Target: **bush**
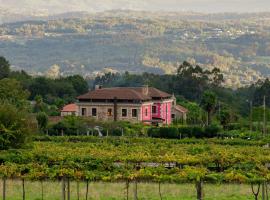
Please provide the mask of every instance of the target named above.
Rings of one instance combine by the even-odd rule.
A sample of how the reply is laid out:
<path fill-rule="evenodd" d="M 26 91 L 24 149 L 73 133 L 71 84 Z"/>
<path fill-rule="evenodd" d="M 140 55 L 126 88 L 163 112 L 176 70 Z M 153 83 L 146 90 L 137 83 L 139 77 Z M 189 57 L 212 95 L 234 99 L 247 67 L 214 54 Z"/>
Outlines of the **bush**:
<path fill-rule="evenodd" d="M 43 131 L 47 128 L 48 122 L 48 117 L 46 113 L 42 112 L 41 112 L 36 115 L 36 119 L 38 123 L 39 128 L 42 132 Z"/>
<path fill-rule="evenodd" d="M 162 127 L 160 128 L 152 128 L 148 129 L 148 135 L 149 137 L 160 138 L 175 139 L 179 138 L 179 133 L 177 128 L 175 127 Z"/>
<path fill-rule="evenodd" d="M 110 135 L 113 136 L 122 136 L 122 130 L 118 128 L 117 130 L 117 128 L 112 130 Z"/>
<path fill-rule="evenodd" d="M 225 131 L 221 133 L 221 136 L 224 137 L 233 138 L 250 139 L 260 139 L 262 138 L 262 134 L 263 133 L 254 131 L 240 130 L 232 130 L 230 131 Z"/>
<path fill-rule="evenodd" d="M 205 128 L 204 133 L 204 137 L 210 138 L 217 137 L 222 129 L 220 126 L 216 125 L 212 124 L 214 125 L 211 125 Z"/>
<path fill-rule="evenodd" d="M 149 137 L 158 138 L 162 137 L 161 136 L 160 132 L 160 128 L 151 128 L 149 129 L 148 129 L 147 133 Z"/>
<path fill-rule="evenodd" d="M 86 123 L 83 118 L 78 117 L 74 116 L 67 116 L 61 121 L 56 124 L 51 125 L 49 129 L 49 134 L 52 135 L 61 135 L 63 131 L 64 136 L 65 135 L 78 135 L 78 134 L 82 135 L 86 135 L 88 130 L 87 124 Z"/>
<path fill-rule="evenodd" d="M 192 138 L 190 137 L 203 138 L 204 136 L 204 131 L 202 127 L 196 126 L 186 126 L 178 128 L 180 135 L 181 133 L 181 138 Z"/>
<path fill-rule="evenodd" d="M 204 138 L 205 136 L 205 131 L 202 127 L 194 126 L 196 127 L 191 127 L 192 129 L 192 137 L 199 138 Z"/>
<path fill-rule="evenodd" d="M 36 124 L 34 124 L 34 121 L 31 116 L 27 113 L 21 110 L 19 110 L 13 105 L 7 103 L 3 103 L 1 104 L 0 105 L 0 149 L 19 148 L 23 146 L 30 138 L 30 137 L 33 132 L 35 126 L 36 128 Z"/>
<path fill-rule="evenodd" d="M 162 138 L 175 139 L 179 138 L 179 133 L 177 128 L 175 127 L 161 127 L 159 131 L 160 131 L 160 137 Z"/>

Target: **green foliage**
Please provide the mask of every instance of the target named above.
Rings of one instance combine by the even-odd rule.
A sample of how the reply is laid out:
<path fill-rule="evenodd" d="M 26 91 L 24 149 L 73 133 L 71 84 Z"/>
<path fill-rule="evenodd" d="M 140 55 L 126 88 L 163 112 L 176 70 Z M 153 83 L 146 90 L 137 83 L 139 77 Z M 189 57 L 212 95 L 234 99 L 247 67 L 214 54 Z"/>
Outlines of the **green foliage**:
<path fill-rule="evenodd" d="M 187 123 L 192 125 L 192 124 L 194 125 L 203 123 L 202 122 L 202 117 L 203 111 L 200 107 L 196 102 L 191 102 L 181 101 L 177 103 L 181 104 L 183 106 L 188 109 L 187 119 Z"/>
<path fill-rule="evenodd" d="M 9 63 L 4 57 L 0 56 L 0 80 L 4 78 L 8 78 L 10 74 L 10 65 Z"/>
<path fill-rule="evenodd" d="M 185 138 L 213 138 L 218 136 L 222 129 L 220 126 L 214 124 L 207 127 L 203 128 L 199 126 L 181 126 L 177 128 L 178 127 L 160 127 L 152 128 L 148 129 L 148 135 L 149 137 L 160 138 L 174 139 Z"/>
<path fill-rule="evenodd" d="M 86 121 L 82 118 L 75 116 L 65 116 L 64 119 L 56 124 L 51 125 L 48 130 L 50 135 L 61 135 L 62 133 L 66 135 L 76 135 L 81 134 L 86 135 L 87 132 L 89 128 L 88 127 Z"/>
<path fill-rule="evenodd" d="M 73 180 L 110 181 L 114 182 L 126 180 L 133 181 L 132 180 L 164 183 L 168 182 L 173 183 L 196 182 L 200 181 L 212 183 L 232 182 L 233 183 L 257 183 L 270 179 L 269 170 L 265 167 L 265 163 L 269 161 L 269 151 L 263 147 L 261 143 L 243 140 L 239 140 L 235 143 L 231 140 L 219 140 L 215 139 L 205 140 L 190 139 L 185 141 L 181 140 L 173 140 L 142 138 L 112 137 L 108 137 L 104 139 L 97 137 L 46 137 L 41 137 L 48 142 L 38 142 L 34 143 L 34 148 L 25 150 L 17 150 L 1 151 L 0 158 L 1 163 L 0 168 L 0 177 L 15 178 L 21 178 L 33 180 L 58 180 L 64 177 Z"/>
<path fill-rule="evenodd" d="M 216 94 L 210 91 L 205 91 L 203 94 L 202 98 L 201 103 L 202 108 L 208 113 L 208 116 L 207 125 L 210 125 L 211 123 L 211 119 L 212 115 L 215 110 L 216 102 L 217 104 L 217 99 Z"/>
<path fill-rule="evenodd" d="M 266 81 L 259 81 L 256 85 L 256 90 L 254 92 L 253 99 L 253 103 L 255 106 L 259 106 L 263 105 L 263 101 L 264 95 L 266 98 L 266 104 L 269 108 L 270 106 L 270 80 L 268 79 L 264 80 Z"/>
<path fill-rule="evenodd" d="M 33 132 L 35 126 L 33 120 L 30 115 L 25 112 L 25 111 L 17 109 L 14 105 L 6 103 L 2 103 L 0 106 L 0 149 L 18 148 L 23 146 L 28 140 L 29 142 L 30 137 Z"/>
<path fill-rule="evenodd" d="M 79 95 L 83 94 L 87 92 L 88 92 L 88 85 L 87 83 L 82 76 L 78 75 L 75 75 L 67 77 L 67 82 L 68 80 L 71 84 L 72 82 L 73 87 L 75 90 L 78 96 Z"/>
<path fill-rule="evenodd" d="M 156 138 L 160 138 L 175 139 L 179 138 L 179 133 L 177 128 L 175 127 L 162 127 L 160 128 L 152 128 L 148 129 L 148 136 Z"/>
<path fill-rule="evenodd" d="M 29 93 L 27 90 L 23 89 L 22 85 L 17 80 L 13 79 L 3 78 L 5 79 L 0 80 L 0 101 L 3 102 L 8 102 L 20 108 L 25 108 L 27 105 L 27 99 L 29 95 Z"/>
<path fill-rule="evenodd" d="M 65 78 L 53 79 L 51 79 L 43 77 L 33 78 L 27 87 L 31 94 L 30 98 L 33 99 L 37 96 L 41 96 L 44 100 L 44 102 L 50 104 L 54 104 L 58 106 L 61 106 L 66 103 L 74 101 L 77 96 L 82 94 L 88 91 L 88 87 L 87 83 L 82 77 L 78 75 L 73 75 L 75 76 L 70 76 Z"/>
<path fill-rule="evenodd" d="M 48 118 L 47 114 L 43 112 L 39 112 L 38 114 L 37 112 L 36 119 L 38 123 L 39 128 L 42 132 L 43 131 L 47 128 L 48 124 Z"/>

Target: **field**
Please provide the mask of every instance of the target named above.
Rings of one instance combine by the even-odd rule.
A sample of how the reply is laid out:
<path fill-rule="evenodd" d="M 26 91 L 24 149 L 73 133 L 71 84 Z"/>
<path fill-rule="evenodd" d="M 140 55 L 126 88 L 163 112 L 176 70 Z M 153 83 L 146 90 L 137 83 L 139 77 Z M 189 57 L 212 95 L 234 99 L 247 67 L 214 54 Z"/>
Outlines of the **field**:
<path fill-rule="evenodd" d="M 266 165 L 270 162 L 270 151 L 265 145 L 269 140 L 253 140 L 231 139 L 224 140 L 220 139 L 192 139 L 174 140 L 143 138 L 109 137 L 104 138 L 76 136 L 72 137 L 46 137 L 36 138 L 35 142 L 23 149 L 0 151 L 0 176 L 3 180 L 7 180 L 6 187 L 6 199 L 15 200 L 22 198 L 24 180 L 25 200 L 40 200 L 43 187 L 44 199 L 57 200 L 63 199 L 63 193 L 71 195 L 71 199 L 78 199 L 78 192 L 81 199 L 86 199 L 86 181 L 89 185 L 88 199 L 100 199 L 104 200 L 121 199 L 127 199 L 127 190 L 130 198 L 133 199 L 133 195 L 137 194 L 139 199 L 163 199 L 174 200 L 178 199 L 189 200 L 198 198 L 198 192 L 203 191 L 204 199 L 209 200 L 217 199 L 222 200 L 241 200 L 254 199 L 251 188 L 252 183 L 256 188 L 258 184 L 267 183 L 270 179 L 269 169 Z M 137 191 L 133 188 L 137 184 Z M 1 189 L 4 181 L 1 181 Z M 79 182 L 79 190 L 77 187 Z"/>
<path fill-rule="evenodd" d="M 206 184 L 204 189 L 205 191 L 204 196 L 206 200 L 248 200 L 254 199 L 249 185 L 227 184 L 218 185 Z M 125 199 L 126 197 L 125 183 L 108 183 L 97 182 L 89 184 L 89 199 L 106 200 L 110 200 Z M 196 199 L 196 194 L 194 184 L 183 184 L 179 185 L 175 184 L 162 184 L 161 187 L 162 196 L 164 200 L 192 200 Z M 159 200 L 160 198 L 158 191 L 158 184 L 150 183 L 138 183 L 138 198 L 142 200 Z M 43 182 L 44 192 L 44 200 L 61 200 L 61 182 Z M 13 180 L 7 181 L 7 200 L 21 200 L 22 191 L 21 186 L 21 181 Z M 26 200 L 41 200 L 41 195 L 40 188 L 41 184 L 38 182 L 25 182 L 26 194 Z M 71 182 L 71 199 L 77 199 L 77 182 Z M 80 185 L 80 199 L 85 199 L 85 183 L 81 182 Z M 133 183 L 130 187 L 129 198 L 133 200 Z M 0 184 L 0 188 L 2 188 L 2 184 Z"/>

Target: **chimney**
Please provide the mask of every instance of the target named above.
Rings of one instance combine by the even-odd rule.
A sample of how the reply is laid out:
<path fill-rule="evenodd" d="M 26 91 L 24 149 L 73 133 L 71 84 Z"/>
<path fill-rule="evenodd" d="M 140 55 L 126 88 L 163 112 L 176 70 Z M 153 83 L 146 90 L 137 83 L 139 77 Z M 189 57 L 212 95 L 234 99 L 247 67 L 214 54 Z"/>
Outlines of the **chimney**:
<path fill-rule="evenodd" d="M 146 95 L 147 96 L 149 92 L 149 86 L 148 85 L 144 85 L 142 89 L 143 96 L 144 95 Z"/>
<path fill-rule="evenodd" d="M 95 90 L 98 90 L 102 88 L 102 86 L 100 85 L 95 85 Z"/>

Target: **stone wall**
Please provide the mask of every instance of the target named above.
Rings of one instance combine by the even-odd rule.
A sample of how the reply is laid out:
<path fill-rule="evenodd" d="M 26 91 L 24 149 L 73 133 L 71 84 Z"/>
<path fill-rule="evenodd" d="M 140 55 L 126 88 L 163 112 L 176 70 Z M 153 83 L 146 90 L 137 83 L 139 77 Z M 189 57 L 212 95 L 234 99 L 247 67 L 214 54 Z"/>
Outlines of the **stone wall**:
<path fill-rule="evenodd" d="M 94 118 L 98 120 L 109 121 L 113 121 L 114 119 L 114 104 L 112 103 L 78 103 L 79 111 L 79 115 L 82 116 L 82 111 L 81 113 L 82 108 L 86 108 L 86 117 L 90 117 Z M 139 122 L 141 121 L 141 104 L 129 104 L 117 103 L 117 121 L 122 121 Z M 137 109 L 137 117 L 132 117 L 132 109 Z M 122 109 L 127 109 L 127 115 L 126 117 L 122 117 Z M 96 108 L 97 110 L 97 116 L 93 116 L 92 113 L 92 108 Z M 108 112 L 108 108 L 112 110 L 111 116 Z"/>

